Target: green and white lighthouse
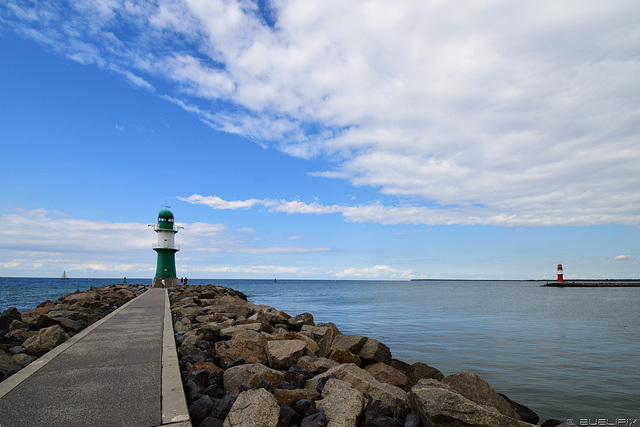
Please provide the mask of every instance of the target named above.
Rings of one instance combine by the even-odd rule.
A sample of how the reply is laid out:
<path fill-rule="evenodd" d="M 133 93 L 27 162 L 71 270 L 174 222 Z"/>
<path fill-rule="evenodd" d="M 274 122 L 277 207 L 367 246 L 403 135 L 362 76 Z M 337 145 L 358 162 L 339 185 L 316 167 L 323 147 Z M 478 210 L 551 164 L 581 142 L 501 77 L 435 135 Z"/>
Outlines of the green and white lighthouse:
<path fill-rule="evenodd" d="M 153 250 L 157 252 L 157 264 L 156 273 L 153 282 L 153 288 L 170 287 L 174 287 L 179 285 L 179 281 L 176 275 L 175 254 L 180 249 L 179 245 L 175 245 L 175 235 L 178 231 L 179 227 L 175 226 L 173 213 L 167 209 L 159 211 L 157 223 L 153 226 L 158 238 L 157 243 L 153 245 Z"/>

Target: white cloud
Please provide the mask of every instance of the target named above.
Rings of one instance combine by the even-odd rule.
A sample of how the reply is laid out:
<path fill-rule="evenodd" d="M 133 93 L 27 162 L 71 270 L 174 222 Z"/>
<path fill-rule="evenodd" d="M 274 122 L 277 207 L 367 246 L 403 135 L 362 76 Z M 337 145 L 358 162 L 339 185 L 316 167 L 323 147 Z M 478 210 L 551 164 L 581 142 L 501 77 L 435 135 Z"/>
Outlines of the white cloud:
<path fill-rule="evenodd" d="M 343 212 L 351 221 L 369 217 L 388 222 L 449 223 L 489 223 L 499 225 L 640 224 L 639 124 L 640 62 L 637 52 L 640 36 L 637 20 L 640 4 L 635 1 L 562 1 L 515 2 L 503 0 L 449 2 L 397 1 L 272 1 L 266 18 L 256 3 L 239 0 L 164 0 L 157 2 L 84 1 L 66 5 L 48 3 L 28 5 L 18 0 L 11 0 L 2 11 L 3 20 L 17 31 L 81 63 L 92 64 L 119 74 L 134 84 L 153 91 L 152 78 L 174 83 L 160 96 L 197 115 L 213 128 L 249 137 L 264 146 L 271 145 L 297 157 L 326 156 L 336 166 L 315 175 L 345 179 L 357 186 L 373 186 L 386 195 L 413 198 L 417 208 L 391 207 L 382 210 L 375 202 L 355 209 L 301 202 L 221 201 L 212 196 L 206 200 L 215 209 L 249 208 L 259 203 L 274 211 L 318 213 Z"/>
<path fill-rule="evenodd" d="M 629 255 L 619 255 L 614 258 L 614 260 L 619 261 L 632 261 L 636 259 Z"/>
<path fill-rule="evenodd" d="M 335 277 L 343 279 L 355 278 L 360 279 L 375 279 L 379 278 L 402 279 L 410 279 L 415 277 L 411 270 L 399 270 L 391 268 L 386 265 L 376 265 L 369 268 L 348 268 L 334 274 Z"/>
<path fill-rule="evenodd" d="M 395 205 L 385 205 L 378 201 L 355 205 L 324 205 L 316 201 L 309 203 L 298 200 L 253 199 L 232 201 L 226 201 L 216 196 L 193 195 L 188 197 L 176 197 L 180 200 L 195 204 L 201 204 L 216 209 L 246 209 L 257 206 L 265 206 L 271 213 L 302 214 L 318 215 L 325 214 L 342 214 L 347 222 L 369 222 L 383 224 L 450 225 L 454 224 L 469 225 L 485 225 L 515 227 L 566 225 L 578 226 L 590 224 L 592 210 L 582 207 L 576 208 L 573 217 L 559 217 L 560 207 L 551 207 L 542 212 L 533 208 L 543 209 L 546 204 L 534 199 L 528 200 L 533 211 L 520 214 L 499 212 L 486 207 L 466 206 L 451 208 L 428 207 L 415 204 Z M 627 213 L 622 206 L 616 215 L 601 216 L 604 222 L 614 222 L 614 218 L 625 218 L 632 223 L 636 217 Z M 549 203 L 563 203 L 563 200 L 554 200 L 551 194 Z"/>
<path fill-rule="evenodd" d="M 245 209 L 250 208 L 259 203 L 262 201 L 255 199 L 251 199 L 244 201 L 236 200 L 238 201 L 227 201 L 215 196 L 203 196 L 196 194 L 186 197 L 176 197 L 180 200 L 195 204 L 201 204 L 206 205 L 214 209 Z"/>

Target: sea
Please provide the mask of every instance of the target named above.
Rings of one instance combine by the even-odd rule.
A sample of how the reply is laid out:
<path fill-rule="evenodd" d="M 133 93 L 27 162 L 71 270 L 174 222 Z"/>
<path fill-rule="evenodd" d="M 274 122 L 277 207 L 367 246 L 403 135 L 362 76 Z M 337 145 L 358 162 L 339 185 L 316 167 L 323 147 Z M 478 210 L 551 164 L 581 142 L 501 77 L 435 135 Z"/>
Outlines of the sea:
<path fill-rule="evenodd" d="M 550 418 L 562 420 L 572 419 L 576 425 L 596 425 L 603 420 L 612 423 L 625 419 L 628 426 L 635 419 L 640 419 L 640 288 L 558 288 L 542 287 L 543 281 L 466 281 L 444 280 L 409 281 L 323 280 L 245 280 L 189 279 L 188 284 L 213 284 L 226 286 L 245 293 L 251 302 L 272 306 L 293 316 L 305 312 L 312 313 L 316 322 L 333 322 L 344 334 L 357 334 L 377 339 L 390 347 L 393 357 L 408 363 L 422 362 L 441 370 L 445 375 L 470 370 L 484 378 L 495 390 L 533 409 L 543 421 Z M 123 279 L 78 279 L 14 278 L 0 277 L 0 310 L 15 306 L 20 310 L 32 309 L 41 302 L 94 286 L 123 283 Z M 150 285 L 151 279 L 128 279 L 126 283 Z"/>

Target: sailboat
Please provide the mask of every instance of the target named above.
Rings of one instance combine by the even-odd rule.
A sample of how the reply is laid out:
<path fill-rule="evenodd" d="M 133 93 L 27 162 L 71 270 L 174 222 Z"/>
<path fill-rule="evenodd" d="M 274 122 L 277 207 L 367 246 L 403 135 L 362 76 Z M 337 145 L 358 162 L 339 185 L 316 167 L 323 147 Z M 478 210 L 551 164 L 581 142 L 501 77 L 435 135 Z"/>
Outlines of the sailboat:
<path fill-rule="evenodd" d="M 66 274 L 66 271 L 63 271 L 63 274 L 61 278 L 63 280 L 68 280 L 68 278 Z"/>

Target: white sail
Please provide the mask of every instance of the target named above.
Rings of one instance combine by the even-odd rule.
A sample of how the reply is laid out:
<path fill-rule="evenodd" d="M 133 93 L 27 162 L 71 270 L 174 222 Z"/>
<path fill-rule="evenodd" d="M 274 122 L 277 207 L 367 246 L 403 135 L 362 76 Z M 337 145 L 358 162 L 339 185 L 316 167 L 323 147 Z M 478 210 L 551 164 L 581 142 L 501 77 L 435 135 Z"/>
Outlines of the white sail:
<path fill-rule="evenodd" d="M 66 273 L 66 271 L 63 271 L 63 275 L 62 275 L 61 279 L 66 280 L 64 279 L 68 279 Z"/>

